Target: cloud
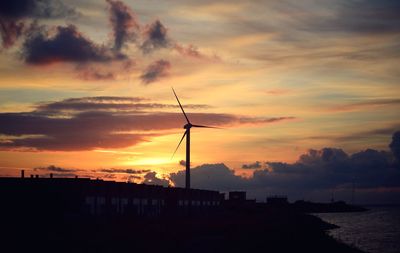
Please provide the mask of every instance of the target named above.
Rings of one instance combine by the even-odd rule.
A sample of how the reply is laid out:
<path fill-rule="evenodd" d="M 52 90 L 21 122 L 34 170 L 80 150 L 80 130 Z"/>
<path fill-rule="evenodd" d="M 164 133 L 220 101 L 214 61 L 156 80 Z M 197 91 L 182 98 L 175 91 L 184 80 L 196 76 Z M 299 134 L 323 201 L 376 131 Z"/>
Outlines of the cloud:
<path fill-rule="evenodd" d="M 108 180 L 112 179 L 118 181 L 131 181 L 140 183 L 146 179 L 145 174 L 149 174 L 147 176 L 147 180 L 152 179 L 152 184 L 164 184 L 163 179 L 152 178 L 151 173 L 156 173 L 152 171 L 147 169 L 132 169 L 112 168 L 108 168 L 92 170 L 80 169 L 75 169 L 65 168 L 52 165 L 45 167 L 37 167 L 32 169 L 36 173 L 40 173 L 41 176 L 49 177 L 51 173 L 53 177 L 72 177 L 79 176 L 77 177 L 96 178 L 100 178 Z M 169 179 L 164 179 L 167 181 Z"/>
<path fill-rule="evenodd" d="M 177 52 L 183 56 L 197 59 L 201 59 L 215 61 L 221 61 L 220 57 L 216 55 L 210 56 L 211 55 L 207 55 L 199 51 L 199 49 L 195 46 L 191 44 L 190 44 L 186 46 L 176 43 L 175 44 L 173 48 L 177 51 Z"/>
<path fill-rule="evenodd" d="M 171 46 L 171 42 L 167 35 L 167 28 L 158 20 L 157 20 L 152 23 L 146 26 L 146 27 L 143 33 L 144 41 L 141 46 L 143 53 L 147 54 L 159 49 L 163 48 L 167 48 Z"/>
<path fill-rule="evenodd" d="M 267 123 L 271 123 L 285 121 L 295 120 L 297 118 L 293 117 L 283 117 L 265 118 L 261 117 L 257 118 L 253 117 L 242 117 L 238 120 L 243 124 L 254 124 Z"/>
<path fill-rule="evenodd" d="M 386 138 L 391 135 L 395 132 L 400 128 L 400 124 L 389 124 L 389 125 L 374 129 L 365 131 L 360 131 L 342 135 L 322 135 L 305 137 L 308 139 L 325 140 L 330 140 L 336 142 L 347 142 L 365 140 L 370 140 L 372 137 L 377 138 Z"/>
<path fill-rule="evenodd" d="M 23 45 L 22 53 L 22 57 L 27 64 L 39 66 L 43 66 L 55 63 L 70 63 L 76 65 L 76 69 L 77 77 L 84 80 L 98 81 L 101 80 L 112 80 L 116 79 L 116 75 L 131 70 L 136 63 L 126 55 L 120 52 L 103 45 L 96 44 L 78 31 L 77 27 L 72 25 L 66 26 L 58 26 L 50 28 L 43 26 L 33 25 L 30 30 Z"/>
<path fill-rule="evenodd" d="M 116 173 L 133 174 L 142 174 L 150 172 L 150 170 L 143 170 L 127 169 L 101 169 L 97 171 L 99 172 L 106 173 Z"/>
<path fill-rule="evenodd" d="M 262 168 L 261 162 L 257 161 L 254 163 L 248 164 L 244 164 L 242 165 L 242 169 L 258 169 Z"/>
<path fill-rule="evenodd" d="M 0 32 L 2 39 L 2 45 L 4 48 L 8 48 L 12 46 L 15 42 L 23 33 L 24 26 L 25 26 L 23 22 L 19 22 L 13 21 L 15 22 L 9 21 L 2 21 L 0 18 Z"/>
<path fill-rule="evenodd" d="M 115 58 L 106 48 L 98 46 L 88 39 L 83 36 L 74 25 L 70 25 L 66 27 L 58 26 L 54 29 L 54 34 L 51 34 L 47 31 L 42 29 L 34 31 L 24 43 L 23 54 L 25 61 L 30 64 L 37 65 L 44 65 L 59 62 L 88 63 L 86 62 L 106 62 L 115 59 Z"/>
<path fill-rule="evenodd" d="M 168 105 L 153 103 L 135 103 L 143 98 L 111 97 L 88 97 L 68 99 L 56 102 L 38 104 L 35 111 L 15 113 L 0 113 L 0 132 L 3 136 L 0 142 L 0 148 L 10 150 L 48 150 L 69 151 L 90 150 L 108 148 L 123 148 L 135 145 L 142 142 L 149 141 L 152 137 L 165 134 L 164 130 L 180 129 L 184 121 L 180 112 L 173 113 L 156 111 L 152 112 L 150 109 L 172 108 Z M 266 124 L 279 122 L 281 118 L 253 118 L 230 114 L 204 113 L 189 113 L 192 122 L 201 124 L 219 126 L 232 126 Z"/>
<path fill-rule="evenodd" d="M 101 96 L 97 97 L 93 97 L 71 98 L 60 101 L 52 102 L 41 103 L 36 106 L 36 111 L 42 114 L 58 114 L 62 111 L 78 112 L 87 111 L 128 111 L 137 112 L 145 110 L 175 108 L 179 108 L 179 106 L 175 104 L 167 104 L 148 102 L 145 103 L 146 99 L 138 97 L 110 97 Z M 189 104 L 184 107 L 190 109 L 206 109 L 211 107 L 203 104 Z"/>
<path fill-rule="evenodd" d="M 398 1 L 392 0 L 384 0 L 380 1 L 370 0 L 348 0 L 322 1 L 314 3 L 293 1 L 270 2 L 266 2 L 264 6 L 275 13 L 281 14 L 281 18 L 292 26 L 284 30 L 283 38 L 290 39 L 294 38 L 288 33 L 292 32 L 295 36 L 297 32 L 328 33 L 349 33 L 357 35 L 373 35 L 377 36 L 396 33 L 400 32 L 399 24 L 400 20 L 400 5 Z M 248 22 L 242 22 L 245 28 L 255 31 L 274 31 L 274 24 L 255 23 L 250 20 L 245 20 Z M 255 4 L 252 8 L 260 8 L 259 4 Z M 300 16 L 295 14 L 301 13 Z"/>
<path fill-rule="evenodd" d="M 341 1 L 338 10 L 337 15 L 331 20 L 328 19 L 328 25 L 321 21 L 320 26 L 321 30 L 345 31 L 354 33 L 371 34 L 377 35 L 379 34 L 396 33 L 400 32 L 399 23 L 400 25 L 400 5 L 399 1 L 387 0 L 376 1 L 372 0 L 363 0 L 359 1 L 354 0 L 350 1 Z"/>
<path fill-rule="evenodd" d="M 56 18 L 74 16 L 78 15 L 78 12 L 73 8 L 64 4 L 61 0 L 16 0 L 14 1 L 3 1 L 0 4 L 0 16 L 3 18 L 12 18 L 16 19 L 27 18 Z"/>
<path fill-rule="evenodd" d="M 0 30 L 3 40 L 3 48 L 10 48 L 19 37 L 24 37 L 21 50 L 21 59 L 28 64 L 38 66 L 44 66 L 55 63 L 67 63 L 77 65 L 76 77 L 88 81 L 99 81 L 116 80 L 127 77 L 126 73 L 131 72 L 136 63 L 145 61 L 138 61 L 132 58 L 132 51 L 122 51 L 126 46 L 132 44 L 144 54 L 136 57 L 148 57 L 148 54 L 163 48 L 176 51 L 181 55 L 193 58 L 220 61 L 219 56 L 209 56 L 200 52 L 194 45 L 184 46 L 172 40 L 168 35 L 168 30 L 159 19 L 142 28 L 133 10 L 120 0 L 105 0 L 108 4 L 109 21 L 112 29 L 112 42 L 102 44 L 93 42 L 89 37 L 79 31 L 78 27 L 73 25 L 63 26 L 39 25 L 40 18 L 60 18 L 75 17 L 81 14 L 73 8 L 69 7 L 59 0 L 17 0 L 15 4 L 1 3 L 5 7 L 1 10 L 0 23 Z M 161 78 L 167 76 L 172 64 L 167 60 L 158 60 L 149 65 L 139 77 L 144 84 L 148 84 L 157 81 Z"/>
<path fill-rule="evenodd" d="M 355 111 L 369 109 L 380 106 L 393 105 L 399 105 L 400 103 L 400 99 L 377 99 L 373 100 L 369 100 L 350 103 L 342 105 L 335 106 L 328 109 L 328 111 L 338 112 L 347 111 Z"/>
<path fill-rule="evenodd" d="M 82 170 L 74 169 L 70 169 L 54 166 L 55 165 L 51 165 L 47 167 L 38 167 L 34 168 L 35 171 L 39 171 L 38 170 L 42 171 L 57 172 L 65 173 L 72 172 L 77 172 Z"/>
<path fill-rule="evenodd" d="M 112 26 L 113 30 L 114 42 L 114 49 L 119 51 L 126 42 L 130 41 L 134 41 L 137 39 L 140 28 L 139 24 L 135 15 L 133 11 L 127 6 L 123 2 L 119 1 L 107 0 L 110 5 L 110 22 Z"/>
<path fill-rule="evenodd" d="M 116 79 L 115 75 L 113 72 L 109 71 L 103 71 L 93 68 L 89 68 L 84 70 L 79 74 L 79 75 L 81 79 L 86 80 L 96 80 L 94 81 L 103 80 L 112 80 Z"/>
<path fill-rule="evenodd" d="M 191 169 L 191 185 L 193 188 L 202 189 L 216 190 L 223 191 L 231 190 L 244 189 L 247 183 L 247 180 L 239 176 L 235 175 L 233 170 L 229 169 L 226 165 L 222 164 L 205 164 Z M 185 171 L 180 171 L 175 173 L 171 173 L 170 176 L 171 181 L 178 187 L 185 187 Z"/>
<path fill-rule="evenodd" d="M 205 164 L 191 169 L 192 184 L 194 188 L 206 189 L 223 191 L 246 190 L 249 196 L 262 200 L 269 194 L 286 194 L 292 199 L 312 198 L 319 201 L 328 200 L 331 196 L 333 190 L 345 197 L 351 190 L 353 182 L 356 186 L 358 195 L 361 201 L 379 202 L 384 194 L 378 194 L 383 188 L 387 192 L 391 192 L 397 197 L 390 200 L 398 202 L 400 190 L 400 170 L 394 167 L 393 158 L 393 153 L 386 151 L 380 151 L 368 149 L 349 155 L 341 149 L 328 147 L 318 150 L 311 150 L 301 155 L 295 163 L 273 162 L 267 162 L 267 169 L 254 170 L 252 178 L 245 178 L 234 174 L 234 171 L 223 164 Z M 185 174 L 184 170 L 170 174 L 171 181 L 177 186 L 185 186 Z M 397 142 L 398 133 L 393 135 Z M 368 198 L 372 196 L 376 199 Z"/>
<path fill-rule="evenodd" d="M 78 16 L 79 13 L 73 8 L 66 5 L 61 1 L 57 0 L 18 0 L 14 1 L 2 1 L 0 4 L 0 28 L 2 39 L 2 44 L 4 48 L 11 47 L 20 36 L 23 35 L 24 29 L 29 26 L 25 20 L 29 18 L 36 18 L 34 19 L 43 18 L 47 19 L 50 18 L 60 18 Z"/>
<path fill-rule="evenodd" d="M 147 67 L 144 72 L 140 77 L 144 84 L 149 84 L 153 82 L 158 81 L 160 78 L 168 76 L 168 72 L 171 67 L 171 65 L 169 61 L 163 60 L 158 60 Z"/>
<path fill-rule="evenodd" d="M 142 183 L 152 185 L 161 185 L 166 187 L 170 185 L 170 183 L 168 179 L 159 178 L 156 176 L 156 172 L 148 172 L 145 176 L 144 174 L 144 179 Z"/>
<path fill-rule="evenodd" d="M 198 50 L 194 45 L 188 45 L 187 47 L 183 47 L 185 46 L 179 44 L 175 44 L 174 49 L 182 55 L 183 55 L 195 58 L 202 58 L 204 57 Z"/>
<path fill-rule="evenodd" d="M 392 139 L 392 140 L 389 146 L 392 152 L 397 160 L 397 161 L 400 165 L 400 131 L 397 131 L 393 134 Z"/>

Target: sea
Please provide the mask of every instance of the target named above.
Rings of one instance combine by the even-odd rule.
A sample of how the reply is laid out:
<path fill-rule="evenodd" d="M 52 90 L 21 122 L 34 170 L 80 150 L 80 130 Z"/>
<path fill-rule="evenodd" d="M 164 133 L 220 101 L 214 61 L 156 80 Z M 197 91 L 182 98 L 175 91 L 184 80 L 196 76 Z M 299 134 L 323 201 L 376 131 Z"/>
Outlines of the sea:
<path fill-rule="evenodd" d="M 340 241 L 349 245 L 354 246 L 368 253 L 400 253 L 400 206 L 366 206 L 369 210 L 365 212 L 341 213 L 322 213 L 314 214 L 323 220 L 332 224 L 338 225 L 340 228 L 329 230 L 328 234 Z"/>

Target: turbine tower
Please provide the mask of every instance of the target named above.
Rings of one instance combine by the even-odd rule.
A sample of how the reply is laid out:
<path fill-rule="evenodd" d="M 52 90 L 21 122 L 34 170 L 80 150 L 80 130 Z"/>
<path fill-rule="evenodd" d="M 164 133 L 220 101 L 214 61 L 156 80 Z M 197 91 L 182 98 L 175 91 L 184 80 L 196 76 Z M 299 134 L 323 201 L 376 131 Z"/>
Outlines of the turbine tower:
<path fill-rule="evenodd" d="M 174 156 L 180 145 L 185 137 L 186 135 L 186 170 L 185 187 L 186 189 L 190 189 L 190 130 L 192 127 L 207 128 L 217 128 L 217 127 L 198 125 L 191 124 L 191 123 L 184 110 L 176 94 L 174 89 L 172 87 L 173 92 L 180 107 L 186 120 L 187 124 L 184 125 L 183 128 L 186 129 L 177 147 L 174 152 L 172 157 Z"/>

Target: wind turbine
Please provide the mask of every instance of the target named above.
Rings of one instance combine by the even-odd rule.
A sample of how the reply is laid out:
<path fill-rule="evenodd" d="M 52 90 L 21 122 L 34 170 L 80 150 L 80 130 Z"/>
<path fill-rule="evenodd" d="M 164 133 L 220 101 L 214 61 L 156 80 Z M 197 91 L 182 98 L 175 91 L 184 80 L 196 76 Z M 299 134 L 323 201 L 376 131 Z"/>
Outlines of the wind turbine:
<path fill-rule="evenodd" d="M 186 135 L 186 172 L 185 185 L 186 189 L 190 189 L 190 130 L 192 127 L 205 128 L 218 128 L 216 127 L 208 126 L 191 124 L 191 123 L 184 110 L 176 94 L 174 89 L 172 87 L 173 92 L 180 107 L 186 120 L 187 124 L 184 125 L 183 128 L 186 129 L 177 147 L 174 152 L 172 157 L 174 156 L 180 145 L 185 137 Z"/>

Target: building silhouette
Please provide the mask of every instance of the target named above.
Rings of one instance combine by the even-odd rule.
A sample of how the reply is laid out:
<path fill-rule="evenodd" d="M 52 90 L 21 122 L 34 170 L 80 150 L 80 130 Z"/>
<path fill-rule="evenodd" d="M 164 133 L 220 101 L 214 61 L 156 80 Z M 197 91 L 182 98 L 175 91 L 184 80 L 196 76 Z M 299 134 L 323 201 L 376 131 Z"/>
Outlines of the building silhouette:
<path fill-rule="evenodd" d="M 220 207 L 223 200 L 219 192 L 215 191 L 169 187 L 132 183 L 97 180 L 92 180 L 88 178 L 43 178 L 37 177 L 25 178 L 23 171 L 20 178 L 0 178 L 0 194 L 3 204 L 2 212 L 9 212 L 9 215 L 13 215 L 17 212 L 29 212 L 30 216 L 37 215 L 41 216 L 54 215 L 68 217 L 120 217 L 124 216 L 137 217 L 153 217 L 172 216 L 192 214 L 206 214 L 215 211 Z"/>

